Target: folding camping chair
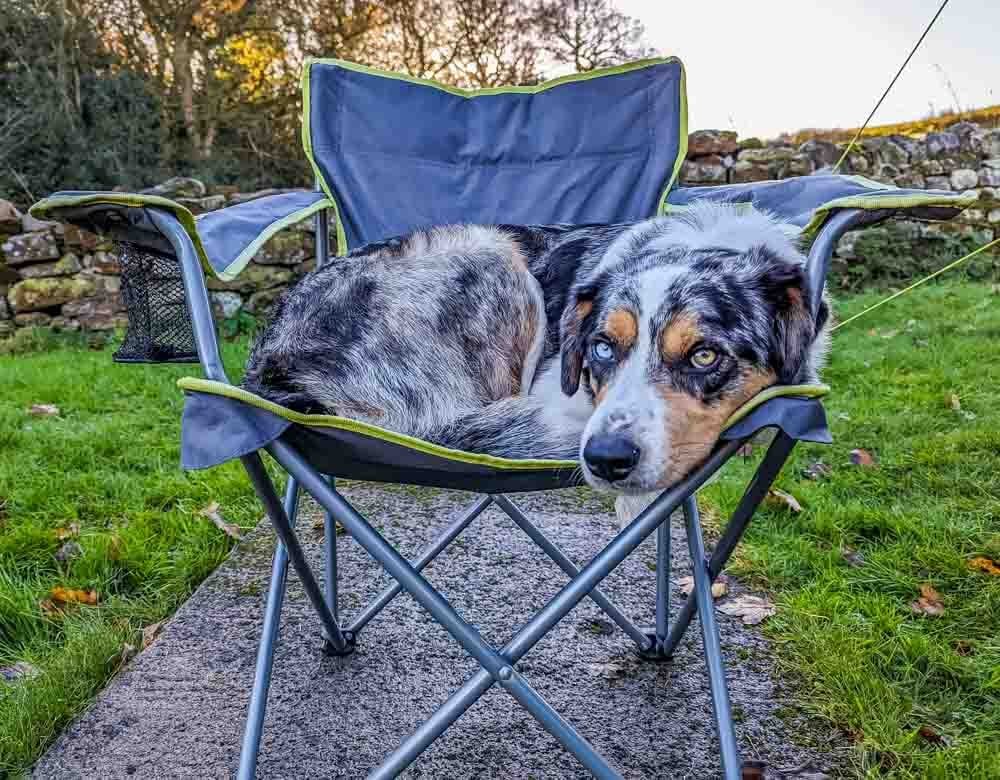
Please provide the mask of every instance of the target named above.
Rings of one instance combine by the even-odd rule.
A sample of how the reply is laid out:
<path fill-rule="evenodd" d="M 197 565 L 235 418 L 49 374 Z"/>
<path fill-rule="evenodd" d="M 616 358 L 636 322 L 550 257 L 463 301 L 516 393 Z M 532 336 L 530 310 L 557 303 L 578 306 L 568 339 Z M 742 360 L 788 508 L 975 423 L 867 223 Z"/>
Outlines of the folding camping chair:
<path fill-rule="evenodd" d="M 278 536 L 238 777 L 254 777 L 288 565 L 295 570 L 322 626 L 326 653 L 350 656 L 368 623 L 404 589 L 483 667 L 371 773 L 372 778 L 396 777 L 495 683 L 505 690 L 597 778 L 619 778 L 619 773 L 535 691 L 518 670 L 518 661 L 584 598 L 592 599 L 650 661 L 670 658 L 696 612 L 699 616 L 724 776 L 737 779 L 743 772 L 733 725 L 710 589 L 797 440 L 828 442 L 821 386 L 770 387 L 736 413 L 707 461 L 666 492 L 580 569 L 521 512 L 507 494 L 579 485 L 575 461 L 509 460 L 458 451 L 336 416 L 298 414 L 229 384 L 220 359 L 203 270 L 233 280 L 268 238 L 296 221 L 315 217 L 317 263 L 329 259 L 329 212 L 334 214 L 337 252 L 430 225 L 462 222 L 524 224 L 633 221 L 670 212 L 705 198 L 770 210 L 803 227 L 813 239 L 807 267 L 816 311 L 833 249 L 843 232 L 905 212 L 923 218 L 951 218 L 971 201 L 952 193 L 899 190 L 856 177 L 821 175 L 777 182 L 692 189 L 674 188 L 687 143 L 684 71 L 677 59 L 654 59 L 524 87 L 467 91 L 334 60 L 313 60 L 304 71 L 303 141 L 319 190 L 269 196 L 195 218 L 170 200 L 140 194 L 61 192 L 34 206 L 34 216 L 62 219 L 121 241 L 122 290 L 130 318 L 126 339 L 114 358 L 121 362 L 199 361 L 206 378 L 179 381 L 186 395 L 182 429 L 182 466 L 200 469 L 239 457 Z M 492 503 L 508 515 L 569 578 L 569 582 L 500 649 L 489 645 L 420 573 Z M 336 489 L 335 477 L 477 491 L 482 495 L 412 562 L 404 559 Z M 711 556 L 704 547 L 695 493 L 753 434 L 766 427 L 778 431 Z M 598 589 L 600 582 L 655 531 L 657 544 L 655 627 L 638 627 Z M 343 617 L 338 607 L 337 522 L 396 580 L 355 616 Z M 668 613 L 670 515 L 682 509 L 694 571 L 694 591 L 671 622 Z M 293 526 L 301 492 L 312 495 L 326 512 L 323 583 L 310 569 Z M 265 451 L 290 475 L 282 501 L 266 471 L 259 452 Z"/>

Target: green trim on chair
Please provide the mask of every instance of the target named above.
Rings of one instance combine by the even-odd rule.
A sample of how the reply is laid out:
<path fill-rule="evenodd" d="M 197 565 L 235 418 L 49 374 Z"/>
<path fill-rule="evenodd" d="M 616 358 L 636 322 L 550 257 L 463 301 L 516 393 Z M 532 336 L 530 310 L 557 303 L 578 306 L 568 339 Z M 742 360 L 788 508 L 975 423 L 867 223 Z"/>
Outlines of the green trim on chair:
<path fill-rule="evenodd" d="M 671 175 L 661 195 L 656 213 L 657 217 L 665 213 L 669 194 L 679 179 L 681 169 L 686 159 L 688 148 L 688 107 L 686 87 L 686 71 L 682 62 L 678 58 L 677 62 L 680 67 L 681 77 L 679 89 L 680 105 L 680 114 L 678 118 L 678 149 Z"/>
<path fill-rule="evenodd" d="M 224 270 L 216 273 L 219 279 L 226 281 L 232 281 L 237 277 L 265 243 L 276 234 L 288 227 L 301 221 L 313 215 L 324 208 L 333 207 L 332 201 L 325 199 L 316 202 L 269 224 Z"/>
<path fill-rule="evenodd" d="M 239 387 L 220 382 L 192 377 L 178 379 L 177 386 L 184 391 L 205 393 L 229 398 L 264 410 L 297 424 L 308 426 L 336 428 L 368 436 L 449 460 L 494 468 L 500 470 L 531 470 L 576 468 L 578 464 L 576 460 L 509 459 L 451 449 L 417 438 L 359 421 L 334 415 L 300 413 L 277 404 Z M 734 412 L 726 422 L 723 430 L 742 420 L 752 411 L 767 401 L 780 396 L 793 396 L 817 398 L 828 394 L 830 387 L 823 385 L 782 385 L 766 388 Z"/>
<path fill-rule="evenodd" d="M 680 68 L 681 78 L 679 87 L 680 113 L 678 120 L 678 150 L 672 170 L 660 198 L 657 214 L 663 213 L 668 195 L 679 178 L 681 168 L 686 158 L 688 139 L 687 123 L 688 115 L 686 88 L 686 74 L 683 63 L 676 57 L 646 58 L 616 66 L 562 76 L 531 86 L 516 86 L 470 89 L 453 87 L 438 81 L 371 67 L 335 58 L 309 58 L 304 65 L 301 80 L 303 101 L 302 126 L 301 130 L 303 149 L 316 179 L 336 214 L 337 255 L 347 254 L 347 243 L 338 202 L 315 160 L 311 140 L 311 92 L 310 71 L 314 64 L 332 65 L 353 71 L 435 88 L 450 94 L 468 99 L 499 94 L 536 94 L 563 84 L 616 75 L 658 65 L 676 63 Z"/>
<path fill-rule="evenodd" d="M 198 235 L 195 217 L 187 208 L 169 199 L 154 195 L 126 193 L 90 193 L 85 195 L 50 196 L 34 204 L 29 210 L 30 215 L 38 219 L 44 219 L 54 215 L 51 213 L 60 208 L 69 208 L 103 203 L 134 208 L 154 207 L 164 209 L 174 214 L 191 238 L 200 259 L 205 269 L 212 270 L 206 252 Z"/>
<path fill-rule="evenodd" d="M 810 221 L 802 230 L 804 236 L 811 237 L 820 229 L 833 210 L 841 209 L 881 210 L 879 209 L 903 210 L 921 207 L 934 207 L 953 208 L 961 211 L 975 204 L 978 200 L 978 196 L 950 195 L 911 195 L 885 195 L 866 197 L 854 195 L 835 199 L 816 208 Z"/>

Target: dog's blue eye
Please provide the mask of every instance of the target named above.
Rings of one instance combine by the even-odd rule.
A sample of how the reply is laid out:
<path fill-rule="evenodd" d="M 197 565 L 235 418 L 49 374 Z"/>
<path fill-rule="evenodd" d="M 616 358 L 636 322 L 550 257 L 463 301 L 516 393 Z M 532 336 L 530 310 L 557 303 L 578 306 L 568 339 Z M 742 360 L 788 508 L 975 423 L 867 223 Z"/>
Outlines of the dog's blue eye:
<path fill-rule="evenodd" d="M 591 353 L 596 360 L 603 362 L 607 362 L 613 360 L 615 355 L 614 350 L 610 344 L 604 341 L 595 341 L 591 348 Z"/>

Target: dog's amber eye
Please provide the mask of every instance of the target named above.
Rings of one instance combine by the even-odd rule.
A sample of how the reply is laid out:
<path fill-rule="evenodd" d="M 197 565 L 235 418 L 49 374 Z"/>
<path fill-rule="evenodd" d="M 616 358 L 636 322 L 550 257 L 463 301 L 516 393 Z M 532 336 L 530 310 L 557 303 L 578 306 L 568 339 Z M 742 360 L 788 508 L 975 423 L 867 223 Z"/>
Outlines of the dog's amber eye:
<path fill-rule="evenodd" d="M 607 362 L 613 360 L 615 355 L 613 347 L 607 341 L 595 341 L 591 347 L 591 353 L 594 359 L 600 362 Z"/>
<path fill-rule="evenodd" d="M 718 353 L 711 349 L 703 347 L 696 350 L 691 354 L 690 358 L 691 364 L 698 368 L 709 368 L 717 362 L 718 358 Z"/>

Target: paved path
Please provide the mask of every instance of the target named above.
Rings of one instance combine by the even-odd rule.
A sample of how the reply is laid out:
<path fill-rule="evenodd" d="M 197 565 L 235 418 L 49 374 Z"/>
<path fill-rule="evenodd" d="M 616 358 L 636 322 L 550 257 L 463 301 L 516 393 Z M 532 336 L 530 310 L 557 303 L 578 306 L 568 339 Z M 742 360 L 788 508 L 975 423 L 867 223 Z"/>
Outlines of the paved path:
<path fill-rule="evenodd" d="M 34 778 L 223 778 L 233 776 L 237 762 L 273 546 L 271 530 L 262 526 L 209 578 L 167 626 L 158 640 L 110 684 L 91 709 L 66 731 L 35 768 Z M 361 778 L 478 668 L 408 596 L 400 597 L 362 633 L 356 655 L 345 660 L 324 658 L 320 652 L 317 623 L 294 577 L 286 603 L 258 774 L 264 778 Z M 718 774 L 707 682 L 699 656 L 700 636 L 695 623 L 672 664 L 644 664 L 631 653 L 629 640 L 612 628 L 592 602 L 585 601 L 519 665 L 530 682 L 629 778 L 708 778 Z M 499 645 L 565 583 L 563 577 L 505 516 L 491 508 L 427 571 L 430 579 L 490 641 Z M 587 773 L 502 691 L 492 690 L 410 768 L 405 777 L 451 780 L 470 778 L 579 778 Z M 805 776 L 831 762 L 790 743 L 786 731 L 794 706 L 775 683 L 766 641 L 736 621 L 720 615 L 732 697 L 744 756 L 766 760 L 772 777 Z M 471 500 L 468 495 L 397 487 L 351 486 L 345 491 L 371 520 L 411 555 L 429 540 L 446 515 Z M 617 531 L 609 503 L 586 490 L 516 497 L 517 502 L 579 563 L 588 560 Z M 607 594 L 640 621 L 652 619 L 654 546 L 649 541 L 604 583 Z M 388 578 L 349 537 L 341 537 L 342 609 L 348 614 L 388 582 Z M 299 523 L 310 555 L 317 562 L 322 532 L 314 527 L 315 510 L 307 508 Z M 676 522 L 673 529 L 675 578 L 686 572 L 683 537 Z"/>

